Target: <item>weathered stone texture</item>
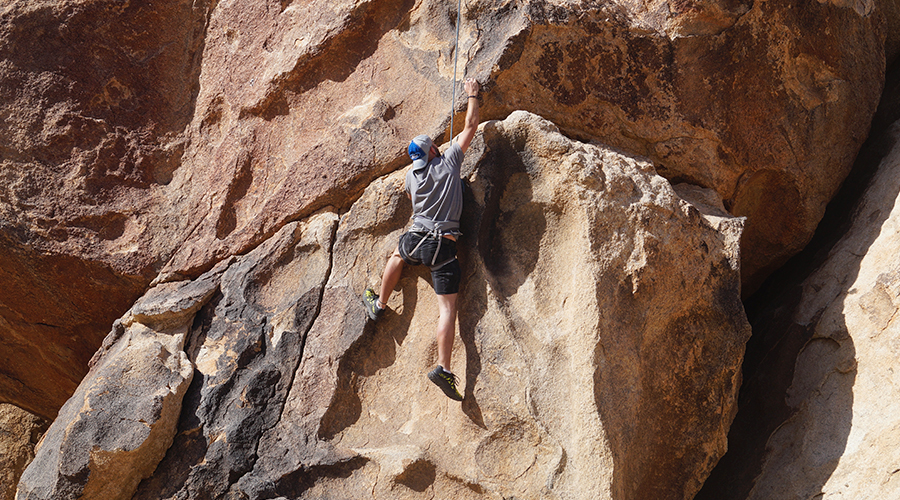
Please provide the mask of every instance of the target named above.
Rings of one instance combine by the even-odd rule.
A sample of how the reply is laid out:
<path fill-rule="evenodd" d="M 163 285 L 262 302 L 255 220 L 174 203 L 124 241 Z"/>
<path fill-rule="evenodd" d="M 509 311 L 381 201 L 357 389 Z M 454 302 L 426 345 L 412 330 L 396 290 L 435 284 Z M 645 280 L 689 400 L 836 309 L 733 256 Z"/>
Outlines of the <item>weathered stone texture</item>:
<path fill-rule="evenodd" d="M 540 114 L 576 136 L 589 137 L 654 159 L 662 176 L 715 189 L 732 213 L 748 217 L 742 252 L 742 274 L 746 291 L 753 291 L 766 275 L 803 247 L 812 235 L 827 203 L 848 173 L 880 96 L 885 64 L 880 12 L 870 4 L 862 9 L 820 2 L 626 2 L 616 5 L 586 3 L 564 9 L 529 5 L 530 25 L 517 45 L 521 53 L 509 66 L 491 74 L 497 82 L 485 101 L 491 115 L 522 108 Z"/>
<path fill-rule="evenodd" d="M 292 223 L 245 257 L 234 259 L 221 276 L 219 290 L 194 318 L 188 354 L 196 366 L 194 382 L 187 394 L 175 441 L 154 475 L 142 483 L 134 498 L 145 500 L 179 497 L 194 498 L 224 498 L 237 480 L 252 470 L 258 458 L 271 452 L 259 444 L 259 436 L 276 425 L 281 418 L 283 406 L 300 360 L 307 333 L 319 312 L 322 290 L 331 267 L 331 250 L 337 218 L 333 212 L 324 212 L 301 224 Z"/>
<path fill-rule="evenodd" d="M 809 240 L 826 204 L 850 169 L 880 95 L 885 67 L 883 19 L 878 8 L 815 2 L 718 2 L 597 4 L 592 2 L 473 2 L 464 6 L 460 71 L 488 83 L 483 117 L 501 118 L 518 109 L 536 112 L 576 136 L 600 141 L 655 160 L 665 177 L 716 189 L 732 212 L 748 217 L 742 268 L 748 291 Z M 184 212 L 200 226 L 164 269 L 175 274 L 203 267 L 216 255 L 245 248 L 270 233 L 284 221 L 328 204 L 344 205 L 374 177 L 400 165 L 406 140 L 419 133 L 443 134 L 447 126 L 452 72 L 453 8 L 442 2 L 348 1 L 335 5 L 309 7 L 227 4 L 213 12 L 192 136 L 190 179 L 218 179 L 193 185 L 193 193 L 206 193 L 210 185 L 223 204 L 210 212 L 202 195 L 187 196 L 194 209 Z"/>
<path fill-rule="evenodd" d="M 799 352 L 784 403 L 790 411 L 789 418 L 769 437 L 763 463 L 748 498 L 757 499 L 803 498 L 816 496 L 826 499 L 849 498 L 894 498 L 900 495 L 900 484 L 896 477 L 900 456 L 895 415 L 899 412 L 900 382 L 896 374 L 896 361 L 900 352 L 900 330 L 897 319 L 900 308 L 900 272 L 896 252 L 900 244 L 900 187 L 900 131 L 895 124 L 889 135 L 893 149 L 882 161 L 874 178 L 855 212 L 851 229 L 832 250 L 827 260 L 803 285 L 803 294 L 792 319 L 797 328 L 806 333 L 808 339 Z"/>
<path fill-rule="evenodd" d="M 377 283 L 383 263 L 409 215 L 400 172 L 372 185 L 343 221 L 335 248 L 335 268 L 324 296 L 322 316 L 314 326 L 280 426 L 263 438 L 263 447 L 275 452 L 260 460 L 256 474 L 272 482 L 273 492 L 291 498 L 315 498 L 334 487 L 351 488 L 357 495 L 374 488 L 377 497 L 412 498 L 431 495 L 464 498 L 557 495 L 561 498 L 690 498 L 724 448 L 724 437 L 733 412 L 739 362 L 748 330 L 742 319 L 735 265 L 740 225 L 728 218 L 719 233 L 697 210 L 681 200 L 648 165 L 605 150 L 567 141 L 548 123 L 532 115 L 515 114 L 506 121 L 485 125 L 484 143 L 471 149 L 466 169 L 471 189 L 463 222 L 465 275 L 453 369 L 464 381 L 466 400 L 461 407 L 447 401 L 423 375 L 434 363 L 434 323 L 438 309 L 425 270 L 408 269 L 383 323 L 368 326 L 355 300 L 364 285 Z M 696 259 L 692 265 L 673 270 L 664 264 L 682 249 Z M 683 363 L 699 358 L 719 366 L 696 372 Z M 360 479 L 343 483 L 337 478 L 349 470 Z M 669 461 L 674 456 L 691 456 L 691 461 Z M 663 291 L 675 292 L 685 303 Z"/>
<path fill-rule="evenodd" d="M 286 225 L 331 204 L 345 211 L 373 179 L 403 166 L 406 141 L 420 132 L 440 137 L 448 126 L 456 19 L 462 18 L 459 72 L 485 82 L 483 117 L 501 119 L 517 108 L 539 113 L 572 135 L 650 157 L 666 178 L 716 190 L 731 213 L 748 216 L 742 251 L 742 275 L 747 290 L 806 242 L 861 143 L 881 87 L 885 54 L 882 9 L 871 2 L 787 2 L 726 0 L 703 2 L 473 1 L 457 16 L 452 0 L 342 0 L 337 2 L 239 1 L 122 2 L 117 0 L 9 1 L 0 14 L 0 87 L 11 90 L 0 99 L 0 173 L 6 182 L 0 183 L 0 272 L 8 285 L 0 293 L 3 358 L 0 397 L 51 418 L 85 373 L 85 364 L 113 321 L 154 281 L 194 279 L 228 256 L 246 253 Z M 47 359 L 38 370 L 22 363 L 22 359 Z"/>
<path fill-rule="evenodd" d="M 155 488 L 150 498 L 161 498 L 165 489 L 185 487 L 199 495 L 222 496 L 232 478 L 252 468 L 257 446 L 248 438 L 274 425 L 298 361 L 305 331 L 318 309 L 318 300 L 330 263 L 330 245 L 336 216 L 329 214 L 314 217 L 308 224 L 290 224 L 248 256 L 226 260 L 196 280 L 157 285 L 141 298 L 110 334 L 92 362 L 94 367 L 62 410 L 41 445 L 36 458 L 22 478 L 17 499 L 144 498 L 144 489 Z M 190 463 L 196 444 L 202 443 L 204 463 Z M 202 484 L 192 480 L 188 472 L 202 476 Z"/>
<path fill-rule="evenodd" d="M 21 475 L 25 468 L 34 457 L 34 449 L 39 439 L 48 426 L 48 422 L 15 406 L 6 404 L 0 404 L 0 500 L 11 500 L 15 498 L 16 486 Z"/>
<path fill-rule="evenodd" d="M 469 1 L 458 16 L 453 0 L 230 1 L 14 0 L 0 7 L 0 352 L 0 397 L 47 418 L 61 412 L 20 485 L 21 498 L 206 498 L 429 497 L 690 498 L 724 450 L 747 328 L 739 298 L 740 278 L 746 292 L 807 242 L 865 136 L 883 81 L 885 60 L 897 55 L 895 1 Z M 888 205 L 871 211 L 869 224 L 886 230 L 856 238 L 872 245 L 847 250 L 815 278 L 797 326 L 814 337 L 800 355 L 789 403 L 797 414 L 773 436 L 755 496 L 892 494 L 893 474 L 873 476 L 871 436 L 896 441 L 877 413 L 894 410 L 877 385 L 893 389 L 879 343 L 891 335 L 897 269 L 882 266 L 896 246 Z M 460 408 L 444 400 L 422 375 L 433 363 L 436 306 L 423 270 L 408 270 L 382 324 L 368 325 L 357 303 L 360 290 L 375 281 L 409 214 L 400 186 L 408 138 L 420 133 L 447 138 L 454 53 L 451 41 L 461 18 L 460 72 L 484 82 L 482 118 L 492 119 L 468 157 L 464 289 L 454 365 L 468 397 Z M 615 149 L 568 141 L 554 127 L 573 137 Z"/>
<path fill-rule="evenodd" d="M 464 168 L 469 187 L 464 217 L 463 286 L 453 368 L 460 376 L 467 399 L 460 405 L 445 398 L 424 375 L 434 365 L 436 304 L 426 268 L 407 269 L 382 321 L 369 323 L 358 298 L 364 286 L 378 282 L 384 262 L 408 222 L 410 207 L 402 189 L 403 170 L 375 180 L 340 220 L 330 210 L 288 226 L 244 257 L 227 259 L 197 280 L 157 285 L 123 319 L 188 331 L 183 353 L 195 366 L 172 445 L 152 475 L 140 483 L 133 498 L 469 498 L 691 498 L 725 448 L 725 436 L 734 413 L 743 347 L 749 332 L 739 297 L 739 241 L 743 220 L 727 215 L 716 192 L 686 185 L 673 189 L 646 161 L 564 138 L 551 123 L 522 111 L 501 122 L 488 122 L 469 152 Z M 127 338 L 112 334 L 97 357 L 97 367 L 114 358 Z M 22 487 L 32 489 L 52 468 L 46 463 L 30 468 Z M 64 416 L 53 423 L 58 429 L 93 420 L 96 415 Z M 105 440 L 113 440 L 125 427 L 106 427 Z M 149 377 L 146 384 L 164 386 L 162 379 Z"/>
<path fill-rule="evenodd" d="M 194 369 L 181 349 L 186 331 L 182 328 L 160 334 L 141 323 L 117 323 L 112 335 L 119 337 L 109 351 L 104 354 L 63 408 L 37 448 L 35 459 L 22 476 L 16 499 L 49 499 L 80 498 L 130 500 L 139 480 L 150 475 L 171 444 L 181 407 L 181 400 L 191 380 Z"/>
<path fill-rule="evenodd" d="M 0 179 L 0 272 L 4 285 L 0 291 L 0 397 L 47 418 L 53 418 L 87 371 L 86 364 L 113 322 L 141 295 L 171 251 L 174 234 L 167 231 L 166 214 L 147 220 L 164 196 L 161 187 L 170 181 L 185 149 L 184 127 L 191 121 L 198 84 L 199 57 L 204 41 L 206 3 L 190 1 L 142 2 L 63 0 L 56 2 L 12 1 L 0 6 Z"/>

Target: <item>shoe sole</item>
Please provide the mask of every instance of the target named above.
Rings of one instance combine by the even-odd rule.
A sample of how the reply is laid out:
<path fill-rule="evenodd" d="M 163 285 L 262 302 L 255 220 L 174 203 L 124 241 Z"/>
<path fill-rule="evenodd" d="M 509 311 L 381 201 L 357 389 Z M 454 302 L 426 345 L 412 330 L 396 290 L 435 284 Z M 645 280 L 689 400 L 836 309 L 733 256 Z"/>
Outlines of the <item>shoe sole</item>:
<path fill-rule="evenodd" d="M 442 390 L 447 397 L 453 400 L 458 401 L 462 401 L 464 397 L 452 393 L 450 388 L 445 388 L 441 382 L 444 382 L 439 375 L 433 372 L 429 372 L 427 376 L 430 380 Z"/>

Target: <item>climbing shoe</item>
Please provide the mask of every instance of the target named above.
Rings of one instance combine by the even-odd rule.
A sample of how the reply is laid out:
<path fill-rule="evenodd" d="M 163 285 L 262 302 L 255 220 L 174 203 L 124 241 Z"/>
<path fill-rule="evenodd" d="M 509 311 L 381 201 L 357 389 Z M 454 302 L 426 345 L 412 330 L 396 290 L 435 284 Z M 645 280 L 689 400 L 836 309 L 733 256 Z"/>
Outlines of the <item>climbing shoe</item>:
<path fill-rule="evenodd" d="M 371 288 L 367 288 L 364 292 L 362 301 L 368 315 L 371 320 L 376 321 L 380 316 L 384 310 L 384 309 L 378 307 L 377 302 L 378 296 Z"/>
<path fill-rule="evenodd" d="M 456 387 L 456 378 L 454 374 L 447 372 L 440 366 L 435 368 L 435 369 L 428 373 L 428 378 L 434 383 L 450 398 L 457 401 L 463 401 L 463 396 L 458 391 Z"/>

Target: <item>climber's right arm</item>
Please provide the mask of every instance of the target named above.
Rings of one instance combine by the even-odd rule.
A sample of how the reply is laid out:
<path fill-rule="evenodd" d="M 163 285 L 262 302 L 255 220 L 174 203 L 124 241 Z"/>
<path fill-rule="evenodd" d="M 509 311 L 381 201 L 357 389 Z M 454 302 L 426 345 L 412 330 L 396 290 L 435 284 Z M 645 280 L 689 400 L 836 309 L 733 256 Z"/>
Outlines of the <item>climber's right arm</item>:
<path fill-rule="evenodd" d="M 458 143 L 462 151 L 466 152 L 474 136 L 480 121 L 478 96 L 480 89 L 479 83 L 474 78 L 468 78 L 464 85 L 467 95 L 468 104 L 465 125 L 463 130 L 458 137 Z"/>

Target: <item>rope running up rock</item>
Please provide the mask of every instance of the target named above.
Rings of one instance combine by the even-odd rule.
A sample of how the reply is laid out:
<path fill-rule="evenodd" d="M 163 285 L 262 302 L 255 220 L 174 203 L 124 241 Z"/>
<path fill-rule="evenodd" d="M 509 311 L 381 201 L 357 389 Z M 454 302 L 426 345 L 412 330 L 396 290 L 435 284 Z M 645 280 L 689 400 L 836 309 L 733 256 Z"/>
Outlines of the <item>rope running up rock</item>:
<path fill-rule="evenodd" d="M 456 82 L 457 84 L 457 65 L 459 49 L 459 39 L 460 27 L 462 20 L 461 4 L 462 0 L 458 0 L 456 35 L 454 54 L 454 63 L 453 86 L 451 101 L 451 107 L 450 136 L 450 140 L 453 141 L 453 125 L 455 110 Z"/>

